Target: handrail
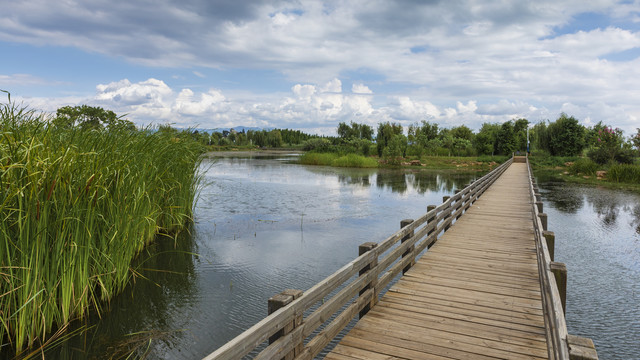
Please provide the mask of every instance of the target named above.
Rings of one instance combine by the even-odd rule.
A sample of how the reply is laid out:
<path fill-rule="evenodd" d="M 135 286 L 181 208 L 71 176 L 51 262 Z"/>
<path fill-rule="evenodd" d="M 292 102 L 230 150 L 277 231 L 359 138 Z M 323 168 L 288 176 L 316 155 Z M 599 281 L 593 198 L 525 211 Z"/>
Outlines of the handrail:
<path fill-rule="evenodd" d="M 539 216 L 541 213 L 535 203 L 535 192 L 533 184 L 533 177 L 528 157 L 526 160 L 529 178 L 529 186 L 530 200 L 532 207 L 533 223 L 537 252 L 539 274 L 546 331 L 549 359 L 561 360 L 570 359 L 569 348 L 567 340 L 568 334 L 562 302 L 555 277 L 552 272 L 551 267 L 552 262 L 547 243 L 543 235 L 545 229 Z"/>
<path fill-rule="evenodd" d="M 303 295 L 265 318 L 204 358 L 217 360 L 238 359 L 261 347 L 270 337 L 288 326 L 294 325 L 287 333 L 264 348 L 255 358 L 260 359 L 282 358 L 311 359 L 321 352 L 332 339 L 360 312 L 368 306 L 376 303 L 382 292 L 392 280 L 405 269 L 415 262 L 415 258 L 424 250 L 433 245 L 442 234 L 450 227 L 454 220 L 461 216 L 513 162 L 513 157 L 498 167 L 450 197 L 445 197 L 444 202 L 367 251 L 306 291 Z M 314 307 L 318 308 L 305 316 Z M 306 339 L 306 345 L 301 346 Z M 356 274 L 360 275 L 352 279 Z"/>

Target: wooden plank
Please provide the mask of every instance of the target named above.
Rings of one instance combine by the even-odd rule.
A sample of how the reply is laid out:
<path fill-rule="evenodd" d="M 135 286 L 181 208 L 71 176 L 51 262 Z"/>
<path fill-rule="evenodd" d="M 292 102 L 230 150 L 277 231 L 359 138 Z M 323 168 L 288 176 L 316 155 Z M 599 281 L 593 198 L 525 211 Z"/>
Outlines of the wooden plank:
<path fill-rule="evenodd" d="M 540 342 L 532 342 L 528 345 L 511 344 L 501 341 L 486 339 L 465 335 L 448 332 L 436 331 L 428 328 L 410 325 L 405 325 L 387 321 L 372 321 L 354 330 L 352 334 L 354 337 L 365 336 L 369 332 L 388 337 L 405 339 L 418 343 L 436 345 L 449 348 L 459 349 L 472 354 L 482 354 L 499 358 L 507 358 L 511 359 L 516 358 L 526 359 L 535 358 L 545 358 L 547 354 L 546 346 Z"/>
<path fill-rule="evenodd" d="M 385 295 L 375 307 L 341 340 L 340 349 L 357 349 L 386 356 L 421 359 L 437 356 L 455 359 L 475 358 L 547 359 L 547 340 L 541 298 L 537 248 L 535 242 L 526 168 L 511 166 L 452 226 Z M 465 192 L 460 197 L 468 198 Z"/>

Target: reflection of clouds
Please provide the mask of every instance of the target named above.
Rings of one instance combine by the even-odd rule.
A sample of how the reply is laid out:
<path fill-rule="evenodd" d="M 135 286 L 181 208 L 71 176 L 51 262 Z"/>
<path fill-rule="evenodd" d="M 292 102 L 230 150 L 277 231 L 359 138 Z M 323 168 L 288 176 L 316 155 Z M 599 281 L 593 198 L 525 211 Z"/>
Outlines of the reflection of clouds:
<path fill-rule="evenodd" d="M 569 332 L 587 334 L 597 343 L 606 344 L 598 351 L 603 358 L 639 358 L 638 348 L 632 340 L 640 337 L 640 330 L 637 326 L 637 321 L 640 317 L 640 309 L 638 305 L 640 290 L 640 233 L 637 226 L 640 222 L 640 196 L 627 192 L 570 184 L 541 184 L 541 189 L 548 191 L 545 195 L 545 211 L 549 216 L 549 228 L 556 233 L 556 259 L 565 263 L 570 271 L 567 290 L 567 323 Z M 571 199 L 583 199 L 568 208 L 557 208 L 556 204 L 563 205 L 567 203 L 551 201 L 554 196 L 568 195 Z"/>

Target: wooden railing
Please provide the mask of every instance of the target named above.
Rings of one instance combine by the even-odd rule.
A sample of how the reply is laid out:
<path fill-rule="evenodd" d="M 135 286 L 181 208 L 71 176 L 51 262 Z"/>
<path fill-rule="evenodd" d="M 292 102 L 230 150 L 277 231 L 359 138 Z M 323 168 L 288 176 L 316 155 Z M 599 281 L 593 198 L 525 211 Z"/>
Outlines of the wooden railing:
<path fill-rule="evenodd" d="M 564 360 L 570 360 L 567 330 L 564 311 L 566 307 L 566 265 L 554 262 L 554 252 L 555 235 L 547 230 L 547 216 L 543 211 L 543 204 L 527 157 L 527 164 L 529 176 L 529 188 L 533 217 L 533 221 L 536 243 L 539 274 L 546 331 L 549 359 Z"/>
<path fill-rule="evenodd" d="M 375 305 L 383 292 L 397 275 L 408 270 L 419 254 L 434 244 L 437 240 L 508 167 L 512 163 L 513 158 L 450 197 L 445 195 L 441 206 L 429 205 L 427 213 L 415 220 L 409 219 L 401 221 L 402 229 L 379 243 L 365 243 L 360 246 L 358 257 L 305 292 L 288 290 L 271 299 L 279 303 L 271 314 L 238 336 L 209 355 L 204 359 L 237 359 L 261 349 L 254 359 L 312 359 L 324 349 L 349 323 L 358 314 L 362 316 Z"/>

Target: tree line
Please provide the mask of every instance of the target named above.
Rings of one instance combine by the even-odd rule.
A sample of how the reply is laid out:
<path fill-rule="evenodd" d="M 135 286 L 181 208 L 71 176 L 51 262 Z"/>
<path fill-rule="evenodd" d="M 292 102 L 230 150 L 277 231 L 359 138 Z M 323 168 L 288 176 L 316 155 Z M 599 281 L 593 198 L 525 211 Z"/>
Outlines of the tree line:
<path fill-rule="evenodd" d="M 390 159 L 396 159 L 408 157 L 435 156 L 509 155 L 515 152 L 531 151 L 557 156 L 578 156 L 584 154 L 599 165 L 611 162 L 633 163 L 640 150 L 640 129 L 626 138 L 622 130 L 600 122 L 591 127 L 585 127 L 574 117 L 563 113 L 554 121 L 543 121 L 532 125 L 527 119 L 521 118 L 499 123 L 484 123 L 476 133 L 465 125 L 447 128 L 425 120 L 411 124 L 406 130 L 400 123 L 390 122 L 379 123 L 376 129 L 367 124 L 339 122 L 336 130 L 337 136 L 322 136 L 305 133 L 301 130 L 283 129 L 214 132 L 210 133 L 196 130 L 188 130 L 192 137 L 204 145 L 223 146 L 243 146 L 265 148 L 298 147 L 308 151 L 325 152 L 356 153 L 367 156 L 376 155 Z M 134 124 L 110 111 L 97 107 L 81 106 L 59 108 L 53 120 L 55 125 L 61 127 L 77 127 L 88 130 L 119 128 L 135 130 Z M 178 133 L 178 130 L 167 125 L 158 127 L 158 131 Z"/>

